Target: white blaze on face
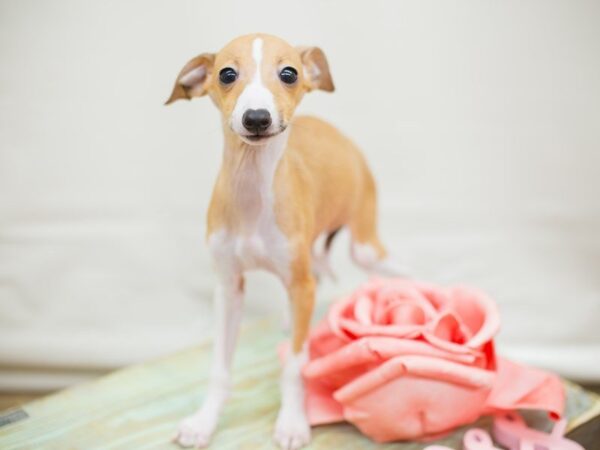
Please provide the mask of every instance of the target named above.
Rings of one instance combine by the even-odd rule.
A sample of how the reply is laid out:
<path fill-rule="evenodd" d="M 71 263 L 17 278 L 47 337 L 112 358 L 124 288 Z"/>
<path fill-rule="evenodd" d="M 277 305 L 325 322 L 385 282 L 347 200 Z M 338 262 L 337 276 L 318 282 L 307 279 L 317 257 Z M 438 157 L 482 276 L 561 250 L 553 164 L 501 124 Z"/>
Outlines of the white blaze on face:
<path fill-rule="evenodd" d="M 252 44 L 252 54 L 255 65 L 255 71 L 250 81 L 246 86 L 238 98 L 231 117 L 231 126 L 234 131 L 241 135 L 247 135 L 248 131 L 244 127 L 242 121 L 243 114 L 249 109 L 266 109 L 271 114 L 272 124 L 266 133 L 270 134 L 278 131 L 279 127 L 279 119 L 272 92 L 263 84 L 261 72 L 261 67 L 263 52 L 263 42 L 262 38 L 256 38 Z"/>

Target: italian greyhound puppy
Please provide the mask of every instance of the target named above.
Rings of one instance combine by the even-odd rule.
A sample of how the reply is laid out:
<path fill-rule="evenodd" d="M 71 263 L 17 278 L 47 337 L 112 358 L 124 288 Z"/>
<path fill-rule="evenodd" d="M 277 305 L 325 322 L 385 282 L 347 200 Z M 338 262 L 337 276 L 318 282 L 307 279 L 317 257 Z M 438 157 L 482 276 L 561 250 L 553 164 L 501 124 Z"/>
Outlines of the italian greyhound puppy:
<path fill-rule="evenodd" d="M 333 92 L 334 86 L 324 52 L 316 47 L 294 47 L 276 37 L 264 34 L 253 34 L 236 38 L 217 53 L 204 53 L 190 60 L 179 73 L 167 104 L 208 94 L 221 113 L 224 142 L 222 165 L 214 187 L 207 218 L 207 242 L 218 280 L 215 294 L 216 330 L 209 387 L 202 408 L 181 422 L 174 440 L 184 447 L 202 447 L 208 444 L 230 390 L 230 369 L 241 317 L 244 286 L 243 272 L 254 269 L 264 269 L 276 275 L 286 287 L 289 297 L 292 322 L 291 348 L 281 374 L 281 405 L 275 428 L 274 439 L 282 449 L 296 450 L 310 441 L 310 430 L 304 407 L 304 392 L 301 371 L 307 359 L 306 342 L 315 298 L 315 269 L 327 272 L 327 253 L 334 235 L 341 227 L 348 226 L 352 239 L 351 253 L 357 264 L 370 271 L 389 274 L 398 272 L 378 237 L 376 227 L 376 193 L 374 180 L 360 151 L 330 124 L 312 117 L 292 117 L 305 93 L 315 90 Z"/>

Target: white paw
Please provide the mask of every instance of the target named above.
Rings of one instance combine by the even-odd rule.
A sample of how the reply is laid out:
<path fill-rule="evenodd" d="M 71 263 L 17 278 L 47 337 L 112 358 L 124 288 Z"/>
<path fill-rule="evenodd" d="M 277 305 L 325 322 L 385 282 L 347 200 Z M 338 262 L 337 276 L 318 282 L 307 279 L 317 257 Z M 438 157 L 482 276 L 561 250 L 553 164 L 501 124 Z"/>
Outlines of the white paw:
<path fill-rule="evenodd" d="M 302 411 L 287 411 L 281 410 L 278 416 L 275 428 L 274 439 L 282 450 L 297 450 L 303 447 L 309 443 L 311 438 L 310 427 L 305 415 Z"/>
<path fill-rule="evenodd" d="M 182 447 L 189 448 L 189 447 L 198 448 L 206 447 L 209 443 L 212 435 L 216 427 L 217 421 L 217 417 L 210 418 L 201 413 L 186 417 L 179 425 L 173 440 Z"/>

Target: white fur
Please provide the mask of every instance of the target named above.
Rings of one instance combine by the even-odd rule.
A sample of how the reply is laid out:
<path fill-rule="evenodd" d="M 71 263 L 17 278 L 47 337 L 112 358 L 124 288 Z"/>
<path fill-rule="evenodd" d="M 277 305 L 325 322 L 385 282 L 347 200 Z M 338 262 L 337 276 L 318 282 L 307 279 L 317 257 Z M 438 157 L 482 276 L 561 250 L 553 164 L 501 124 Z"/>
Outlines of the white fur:
<path fill-rule="evenodd" d="M 306 416 L 304 404 L 305 398 L 303 380 L 302 382 L 301 371 L 308 359 L 306 347 L 300 353 L 296 354 L 290 353 L 287 358 L 281 376 L 281 405 L 276 422 L 274 438 L 280 447 L 285 450 L 297 450 L 310 442 L 310 426 Z"/>
<path fill-rule="evenodd" d="M 252 44 L 252 54 L 256 68 L 252 79 L 246 86 L 238 98 L 230 119 L 230 125 L 233 130 L 242 137 L 248 133 L 244 127 L 242 121 L 243 114 L 249 109 L 265 109 L 270 112 L 272 123 L 268 130 L 265 133 L 270 134 L 278 132 L 280 127 L 280 119 L 277 110 L 272 92 L 264 86 L 262 79 L 261 70 L 263 43 L 262 38 L 255 38 Z M 253 144 L 249 140 L 247 143 Z"/>
<path fill-rule="evenodd" d="M 218 230 L 209 237 L 209 248 L 219 281 L 215 295 L 215 309 L 217 314 L 211 380 L 203 405 L 196 413 L 182 421 L 175 439 L 180 445 L 201 447 L 207 445 L 216 426 L 219 415 L 230 390 L 230 369 L 242 311 L 242 292 L 239 287 L 242 273 L 247 270 L 262 268 L 278 275 L 287 286 L 290 279 L 290 251 L 287 239 L 278 227 L 275 219 L 273 183 L 275 171 L 286 145 L 289 132 L 285 131 L 252 151 L 235 173 L 233 201 L 236 209 L 242 213 L 240 229 L 235 232 L 225 229 Z M 287 370 L 286 380 L 297 374 L 296 383 L 301 383 L 299 368 Z M 291 420 L 296 411 L 295 406 L 284 416 Z M 295 427 L 289 431 L 297 436 Z M 293 399 L 286 402 L 294 406 Z M 297 442 L 295 436 L 290 442 Z"/>
<path fill-rule="evenodd" d="M 351 251 L 352 257 L 356 264 L 367 270 L 369 270 L 377 263 L 378 259 L 377 251 L 374 247 L 369 244 L 364 244 L 356 242 L 352 243 Z"/>
<path fill-rule="evenodd" d="M 387 257 L 378 261 L 373 265 L 372 270 L 373 272 L 383 276 L 394 276 L 405 277 L 409 276 L 409 271 L 407 267 L 401 263 L 391 256 L 387 256 Z"/>
<path fill-rule="evenodd" d="M 351 248 L 352 257 L 355 263 L 367 271 L 384 276 L 405 276 L 407 272 L 406 268 L 401 264 L 398 263 L 393 257 L 389 256 L 383 259 L 379 259 L 377 251 L 372 245 L 357 242 L 353 242 Z"/>
<path fill-rule="evenodd" d="M 277 225 L 274 210 L 274 200 L 273 183 L 276 169 L 286 145 L 289 132 L 286 130 L 250 152 L 236 172 L 235 177 L 234 201 L 236 210 L 242 214 L 239 232 L 234 233 L 229 230 L 220 230 L 209 237 L 209 246 L 216 264 L 216 271 L 227 271 L 232 266 L 241 272 L 256 269 L 265 269 L 277 275 L 287 285 L 290 279 L 290 252 L 288 240 Z"/>
<path fill-rule="evenodd" d="M 242 313 L 242 301 L 243 293 L 240 288 L 241 277 L 233 270 L 226 274 L 221 272 L 221 279 L 215 291 L 215 336 L 212 367 L 210 377 L 210 383 L 202 407 L 194 414 L 186 418 L 180 423 L 174 439 L 183 447 L 203 447 L 207 445 L 217 425 L 218 418 L 224 404 L 230 393 L 231 364 Z"/>

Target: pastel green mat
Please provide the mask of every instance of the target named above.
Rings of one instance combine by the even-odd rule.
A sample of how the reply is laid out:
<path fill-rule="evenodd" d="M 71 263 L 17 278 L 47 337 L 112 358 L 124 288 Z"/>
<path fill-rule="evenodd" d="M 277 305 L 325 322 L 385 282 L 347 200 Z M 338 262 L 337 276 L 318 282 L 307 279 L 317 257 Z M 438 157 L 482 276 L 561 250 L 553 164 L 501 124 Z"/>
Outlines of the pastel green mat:
<path fill-rule="evenodd" d="M 77 449 L 178 449 L 170 440 L 180 419 L 191 413 L 200 405 L 207 379 L 210 344 L 206 343 L 198 347 L 158 360 L 120 370 L 96 380 L 26 404 L 19 410 L 0 415 L 0 449 L 54 449 L 58 450 Z M 234 380 L 234 392 L 225 409 L 210 448 L 221 450 L 234 449 L 276 449 L 270 440 L 279 402 L 278 381 L 279 365 L 276 353 L 277 344 L 285 338 L 275 321 L 260 321 L 245 327 L 241 334 L 235 359 Z M 420 443 L 375 444 L 350 425 L 340 424 L 314 428 L 309 449 L 387 449 L 416 450 L 425 447 Z M 600 413 L 600 398 L 571 383 L 565 382 L 568 394 L 567 413 L 572 428 Z M 526 414 L 529 425 L 547 429 L 550 425 L 542 414 Z M 459 430 L 451 436 L 436 442 L 459 448 L 463 431 Z M 476 425 L 486 429 L 491 421 L 484 418 Z"/>

